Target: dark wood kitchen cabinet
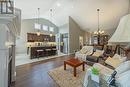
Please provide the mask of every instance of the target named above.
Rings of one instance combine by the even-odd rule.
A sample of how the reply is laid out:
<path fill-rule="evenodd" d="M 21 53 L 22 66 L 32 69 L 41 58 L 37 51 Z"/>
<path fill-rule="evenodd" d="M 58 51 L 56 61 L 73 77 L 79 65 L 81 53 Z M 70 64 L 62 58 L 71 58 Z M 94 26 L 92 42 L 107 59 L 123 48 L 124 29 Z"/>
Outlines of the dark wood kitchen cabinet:
<path fill-rule="evenodd" d="M 44 40 L 45 42 L 49 42 L 49 35 L 44 35 Z"/>
<path fill-rule="evenodd" d="M 55 36 L 46 35 L 42 34 L 40 36 L 36 36 L 38 35 L 34 33 L 27 33 L 27 42 L 55 42 Z"/>
<path fill-rule="evenodd" d="M 50 43 L 51 42 L 55 42 L 55 36 L 53 36 L 49 38 Z"/>
<path fill-rule="evenodd" d="M 35 41 L 38 42 L 43 42 L 44 40 L 44 36 L 43 35 L 37 36 L 37 34 L 35 37 Z"/>
<path fill-rule="evenodd" d="M 27 33 L 27 41 L 30 42 L 34 42 L 35 40 L 35 34 L 29 33 Z"/>

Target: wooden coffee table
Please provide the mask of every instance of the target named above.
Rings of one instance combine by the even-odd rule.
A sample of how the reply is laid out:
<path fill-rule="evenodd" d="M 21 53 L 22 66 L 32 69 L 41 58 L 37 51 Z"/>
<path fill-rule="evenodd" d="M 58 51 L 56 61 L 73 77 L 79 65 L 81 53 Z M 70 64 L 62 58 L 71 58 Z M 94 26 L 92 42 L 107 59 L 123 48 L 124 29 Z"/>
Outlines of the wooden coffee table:
<path fill-rule="evenodd" d="M 74 75 L 76 78 L 76 68 L 81 65 L 82 65 L 83 69 L 84 72 L 85 68 L 85 64 L 84 61 L 78 60 L 80 59 L 72 58 L 71 59 L 64 61 L 64 70 L 66 70 L 66 64 L 72 66 L 74 69 Z"/>

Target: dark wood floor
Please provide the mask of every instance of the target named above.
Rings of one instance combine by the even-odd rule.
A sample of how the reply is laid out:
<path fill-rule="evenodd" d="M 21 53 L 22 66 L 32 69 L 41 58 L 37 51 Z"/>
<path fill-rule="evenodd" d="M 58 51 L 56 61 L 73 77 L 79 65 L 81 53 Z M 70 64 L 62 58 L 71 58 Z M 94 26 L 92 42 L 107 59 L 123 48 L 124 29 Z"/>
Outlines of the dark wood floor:
<path fill-rule="evenodd" d="M 14 87 L 58 87 L 58 86 L 52 78 L 48 75 L 48 71 L 49 71 L 55 68 L 63 65 L 63 61 L 69 58 L 69 57 L 74 56 L 72 55 L 70 56 L 66 56 L 53 59 L 42 61 L 28 64 L 19 66 L 17 67 L 16 68 L 17 75 L 15 85 Z"/>

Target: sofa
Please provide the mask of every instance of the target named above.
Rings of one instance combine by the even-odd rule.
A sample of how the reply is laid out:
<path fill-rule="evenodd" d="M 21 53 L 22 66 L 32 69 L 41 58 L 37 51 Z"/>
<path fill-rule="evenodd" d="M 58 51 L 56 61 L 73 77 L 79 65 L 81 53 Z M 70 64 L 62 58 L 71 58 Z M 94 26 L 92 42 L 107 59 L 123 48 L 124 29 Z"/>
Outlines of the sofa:
<path fill-rule="evenodd" d="M 89 59 L 91 60 L 92 59 L 92 61 L 94 60 L 94 61 L 98 61 L 97 59 L 98 59 L 98 57 L 100 57 L 101 55 L 103 55 L 104 51 L 103 50 L 98 50 L 98 49 L 93 48 L 93 46 L 84 46 L 81 50 L 75 53 L 75 58 L 81 59 L 80 60 L 86 61 L 88 59 L 89 60 Z M 90 58 L 90 57 L 92 57 Z"/>
<path fill-rule="evenodd" d="M 84 46 L 81 50 L 75 53 L 75 58 L 77 58 L 81 60 L 86 61 L 86 59 L 87 55 L 91 55 L 93 52 L 93 46 Z"/>
<path fill-rule="evenodd" d="M 93 53 L 94 54 L 88 55 L 87 54 L 86 61 L 89 62 L 94 63 L 98 63 L 99 62 L 99 58 L 102 57 L 102 56 L 104 52 L 104 50 L 101 50 L 95 49 Z"/>
<path fill-rule="evenodd" d="M 114 70 L 107 67 L 98 63 L 95 63 L 93 66 L 93 67 L 98 69 L 100 72 L 100 77 L 107 82 L 109 78 L 110 78 L 112 73 L 114 72 L 112 71 L 117 71 L 117 73 L 115 77 L 115 82 L 117 86 L 118 87 L 130 87 L 130 82 L 129 84 L 130 78 L 130 61 L 126 61 L 124 62 L 119 65 L 119 66 L 114 69 Z M 91 69 L 92 67 L 88 69 L 85 76 L 84 81 L 84 85 L 83 83 L 84 87 L 88 87 L 88 78 L 91 74 Z"/>

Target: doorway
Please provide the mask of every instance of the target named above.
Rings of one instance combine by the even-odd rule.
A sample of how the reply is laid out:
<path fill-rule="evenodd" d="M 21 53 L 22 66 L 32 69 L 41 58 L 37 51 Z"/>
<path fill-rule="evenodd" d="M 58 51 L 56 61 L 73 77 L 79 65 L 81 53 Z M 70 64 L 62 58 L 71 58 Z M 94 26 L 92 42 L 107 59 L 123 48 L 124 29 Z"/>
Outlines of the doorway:
<path fill-rule="evenodd" d="M 79 36 L 79 48 L 82 49 L 83 45 L 83 36 Z"/>

